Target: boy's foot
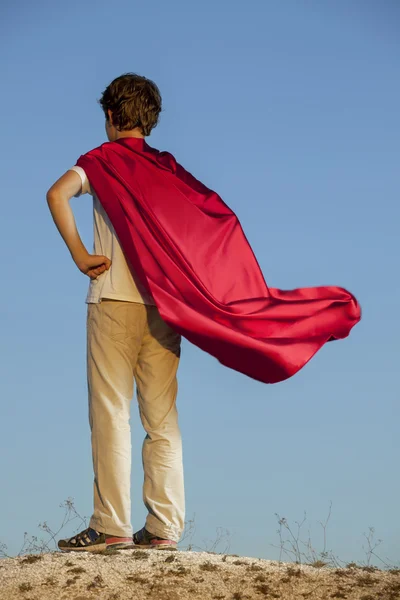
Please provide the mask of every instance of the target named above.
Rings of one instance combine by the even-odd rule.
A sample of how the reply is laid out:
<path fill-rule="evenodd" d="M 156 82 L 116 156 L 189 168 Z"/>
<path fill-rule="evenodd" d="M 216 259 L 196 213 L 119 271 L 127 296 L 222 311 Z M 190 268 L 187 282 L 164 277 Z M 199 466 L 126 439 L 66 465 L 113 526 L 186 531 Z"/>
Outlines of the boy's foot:
<path fill-rule="evenodd" d="M 58 545 L 59 549 L 63 551 L 76 551 L 97 552 L 101 552 L 109 548 L 122 549 L 135 548 L 131 537 L 119 537 L 99 532 L 88 526 L 88 528 L 68 539 L 59 540 Z"/>
<path fill-rule="evenodd" d="M 177 549 L 177 542 L 172 540 L 159 537 L 149 532 L 144 527 L 133 535 L 133 542 L 136 547 L 147 549 L 153 548 L 154 549 Z"/>

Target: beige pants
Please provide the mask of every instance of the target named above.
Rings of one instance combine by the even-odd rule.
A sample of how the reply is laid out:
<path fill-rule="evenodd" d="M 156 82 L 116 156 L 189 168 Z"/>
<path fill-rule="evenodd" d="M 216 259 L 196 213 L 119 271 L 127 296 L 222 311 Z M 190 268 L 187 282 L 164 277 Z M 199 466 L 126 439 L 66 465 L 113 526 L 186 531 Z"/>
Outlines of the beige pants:
<path fill-rule="evenodd" d="M 180 354 L 181 336 L 175 332 L 162 320 L 156 307 L 142 304 L 104 299 L 99 304 L 89 303 L 87 310 L 87 365 L 90 421 L 94 477 L 94 511 L 88 525 L 98 531 L 119 536 L 132 536 L 130 491 L 131 459 L 130 407 L 135 379 L 141 421 L 146 432 L 142 450 L 142 457 L 144 473 L 143 500 L 148 511 L 145 528 L 157 536 L 179 541 L 184 527 L 185 509 L 181 436 L 176 405 L 177 387 L 176 376 Z"/>

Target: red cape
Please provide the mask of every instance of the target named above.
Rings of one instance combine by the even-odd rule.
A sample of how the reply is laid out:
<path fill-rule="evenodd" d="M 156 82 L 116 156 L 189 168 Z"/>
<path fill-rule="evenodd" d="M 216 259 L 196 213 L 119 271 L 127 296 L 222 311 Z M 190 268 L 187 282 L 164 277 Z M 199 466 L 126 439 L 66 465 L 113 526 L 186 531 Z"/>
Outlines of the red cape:
<path fill-rule="evenodd" d="M 218 195 L 185 170 L 170 153 L 159 151 L 149 146 L 144 139 L 128 137 L 105 143 L 80 157 L 76 164 L 85 170 L 91 185 L 115 229 L 128 264 L 135 271 L 145 288 L 151 293 L 162 317 L 168 324 L 194 344 L 215 357 L 223 364 L 262 382 L 274 383 L 287 379 L 301 369 L 327 341 L 347 337 L 355 324 L 360 320 L 361 312 L 355 297 L 345 289 L 333 286 L 308 288 L 284 291 L 268 287 L 255 257 L 236 216 Z"/>

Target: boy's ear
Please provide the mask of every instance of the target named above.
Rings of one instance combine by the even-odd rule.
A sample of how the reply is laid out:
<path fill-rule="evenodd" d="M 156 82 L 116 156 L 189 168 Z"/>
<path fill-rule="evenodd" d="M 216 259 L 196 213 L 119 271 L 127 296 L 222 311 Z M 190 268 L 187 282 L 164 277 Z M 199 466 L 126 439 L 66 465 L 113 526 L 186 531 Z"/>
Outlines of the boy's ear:
<path fill-rule="evenodd" d="M 108 115 L 108 119 L 111 125 L 113 125 L 112 112 L 109 108 L 107 111 Z"/>

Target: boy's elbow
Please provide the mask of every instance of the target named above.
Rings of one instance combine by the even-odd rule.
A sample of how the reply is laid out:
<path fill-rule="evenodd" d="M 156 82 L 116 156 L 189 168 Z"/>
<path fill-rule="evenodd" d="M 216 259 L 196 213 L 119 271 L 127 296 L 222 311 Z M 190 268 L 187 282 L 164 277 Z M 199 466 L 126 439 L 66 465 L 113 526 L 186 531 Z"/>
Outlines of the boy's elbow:
<path fill-rule="evenodd" d="M 62 200 L 63 198 L 60 194 L 52 188 L 51 188 L 47 191 L 46 195 L 46 199 L 48 204 L 49 204 Z"/>
<path fill-rule="evenodd" d="M 55 198 L 56 194 L 54 192 L 53 186 L 49 188 L 46 194 L 46 198 L 47 202 L 50 202 Z"/>
<path fill-rule="evenodd" d="M 68 201 L 77 194 L 81 190 L 82 184 L 81 177 L 74 170 L 69 170 L 53 184 L 47 192 L 46 197 L 48 203 Z"/>

